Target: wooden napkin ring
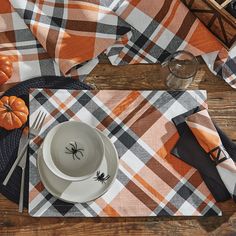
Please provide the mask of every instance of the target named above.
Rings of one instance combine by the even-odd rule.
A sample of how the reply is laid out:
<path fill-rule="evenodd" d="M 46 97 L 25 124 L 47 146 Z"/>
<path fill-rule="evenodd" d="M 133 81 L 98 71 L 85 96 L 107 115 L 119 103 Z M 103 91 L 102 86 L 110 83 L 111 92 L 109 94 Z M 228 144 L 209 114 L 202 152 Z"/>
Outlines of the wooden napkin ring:
<path fill-rule="evenodd" d="M 208 152 L 208 154 L 213 162 L 214 162 L 216 166 L 226 160 L 230 158 L 229 155 L 223 146 L 219 146 L 215 148 Z"/>

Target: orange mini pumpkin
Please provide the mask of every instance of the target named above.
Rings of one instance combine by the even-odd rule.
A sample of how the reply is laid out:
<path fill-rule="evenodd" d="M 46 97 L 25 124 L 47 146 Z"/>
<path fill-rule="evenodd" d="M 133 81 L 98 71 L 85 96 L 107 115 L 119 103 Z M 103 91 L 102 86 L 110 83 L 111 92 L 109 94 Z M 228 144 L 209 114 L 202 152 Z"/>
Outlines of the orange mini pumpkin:
<path fill-rule="evenodd" d="M 8 56 L 0 55 L 0 85 L 4 84 L 7 80 L 9 80 L 12 75 L 13 71 L 13 66 L 12 62 Z"/>
<path fill-rule="evenodd" d="M 7 130 L 11 130 L 22 127 L 26 122 L 28 117 L 29 112 L 27 107 L 25 103 L 22 99 L 15 96 L 5 96 L 0 99 L 0 127 L 1 127 Z"/>

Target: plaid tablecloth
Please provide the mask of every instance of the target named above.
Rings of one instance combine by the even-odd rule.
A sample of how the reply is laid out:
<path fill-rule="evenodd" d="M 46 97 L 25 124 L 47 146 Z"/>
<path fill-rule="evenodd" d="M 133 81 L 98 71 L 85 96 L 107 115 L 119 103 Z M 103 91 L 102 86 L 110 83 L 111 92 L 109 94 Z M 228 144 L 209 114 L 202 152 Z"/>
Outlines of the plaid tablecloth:
<path fill-rule="evenodd" d="M 235 52 L 229 53 L 205 27 L 186 7 L 180 0 L 160 0 L 156 2 L 149 0 L 116 0 L 112 1 L 102 0 L 73 1 L 49 0 L 38 1 L 24 0 L 2 0 L 0 12 L 0 53 L 11 55 L 14 62 L 15 73 L 9 82 L 21 81 L 35 76 L 60 74 L 78 76 L 82 79 L 98 64 L 98 55 L 105 51 L 113 65 L 118 65 L 142 63 L 154 63 L 163 62 L 170 54 L 179 50 L 188 50 L 197 56 L 202 55 L 212 71 L 220 76 L 233 87 L 236 87 Z"/>
<path fill-rule="evenodd" d="M 87 217 L 102 216 L 180 216 L 184 215 L 193 216 L 221 215 L 219 208 L 215 205 L 215 201 L 197 171 L 170 154 L 171 149 L 178 139 L 178 132 L 170 119 L 199 105 L 206 108 L 206 91 L 172 92 L 158 91 L 76 91 L 35 89 L 30 92 L 30 124 L 40 109 L 48 113 L 47 117 L 41 133 L 30 144 L 30 173 L 29 196 L 29 213 L 33 216 L 83 216 Z M 77 204 L 65 203 L 55 198 L 47 192 L 40 180 L 36 165 L 37 151 L 45 136 L 50 129 L 57 124 L 68 120 L 80 120 L 100 129 L 114 144 L 119 154 L 119 169 L 117 179 L 107 193 L 93 202 L 84 204 Z"/>

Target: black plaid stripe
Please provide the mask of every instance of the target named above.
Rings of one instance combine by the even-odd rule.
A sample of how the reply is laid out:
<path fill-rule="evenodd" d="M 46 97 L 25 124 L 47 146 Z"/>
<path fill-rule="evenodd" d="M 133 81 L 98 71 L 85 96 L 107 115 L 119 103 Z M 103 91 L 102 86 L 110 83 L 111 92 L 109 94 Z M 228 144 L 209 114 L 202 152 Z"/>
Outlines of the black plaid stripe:
<path fill-rule="evenodd" d="M 50 25 L 51 25 L 62 28 L 63 29 L 67 28 L 66 27 L 66 20 L 64 18 L 64 10 L 65 12 L 64 8 L 54 7 L 53 9 L 53 13 L 51 18 L 51 22 Z"/>
<path fill-rule="evenodd" d="M 200 105 L 198 101 L 197 100 L 193 98 L 192 94 L 187 92 L 188 93 L 185 93 L 176 100 L 187 110 L 190 110 L 194 108 L 199 106 Z M 191 103 L 188 102 L 191 101 Z"/>
<path fill-rule="evenodd" d="M 90 207 L 89 203 L 84 203 L 80 205 L 89 212 L 92 216 L 93 216 L 98 214 Z"/>
<path fill-rule="evenodd" d="M 236 57 L 233 58 L 229 57 L 226 62 L 227 63 L 220 64 L 216 69 L 218 75 L 224 79 L 228 79 L 228 78 L 232 77 L 235 79 L 233 79 L 228 83 L 232 86 L 235 86 L 236 82 Z"/>
<path fill-rule="evenodd" d="M 118 23 L 117 21 L 116 31 L 117 39 L 121 36 L 125 35 L 126 34 L 131 30 L 131 26 L 122 19 L 118 17 Z"/>
<path fill-rule="evenodd" d="M 228 67 L 231 72 L 230 75 L 236 74 L 236 57 L 232 58 L 228 58 L 227 62 L 226 63 L 227 69 Z"/>
<path fill-rule="evenodd" d="M 127 45 L 126 44 L 123 50 L 123 52 L 127 50 L 129 51 L 125 53 L 125 55 L 120 63 L 124 64 L 129 64 L 133 59 L 139 57 L 137 58 L 145 59 L 146 63 L 153 63 L 157 62 L 156 57 L 153 57 L 153 60 L 151 60 L 143 55 L 143 48 L 141 48 L 142 40 L 146 40 L 150 42 L 151 42 L 149 39 L 144 36 L 140 36 L 140 37 L 136 43 L 132 42 L 133 39 L 132 39 L 135 34 L 139 34 L 139 32 L 137 31 L 135 32 L 131 32 L 133 33 L 132 36 L 131 40 Z M 159 49 L 161 48 L 159 47 L 158 47 Z"/>
<path fill-rule="evenodd" d="M 119 169 L 118 168 L 117 180 L 125 187 L 128 183 L 130 180 L 128 176 Z"/>
<path fill-rule="evenodd" d="M 172 107 L 173 104 L 182 96 L 183 96 L 184 92 L 179 91 L 175 91 L 171 92 L 172 91 L 166 91 L 168 92 L 163 92 L 160 97 L 157 98 L 153 104 L 162 114 L 165 114 L 170 107 Z"/>
<path fill-rule="evenodd" d="M 86 109 L 92 114 L 94 118 L 95 118 L 99 121 L 101 121 L 105 119 L 105 118 L 109 116 L 109 114 L 92 99 L 94 96 L 92 92 L 88 91 L 87 92 L 82 95 L 82 96 L 77 98 L 78 103 L 81 104 L 81 107 L 76 104 L 76 103 L 72 106 L 71 107 L 71 111 L 72 109 L 75 113 L 79 111 L 82 107 Z"/>
<path fill-rule="evenodd" d="M 173 216 L 174 214 L 172 210 L 166 207 L 164 209 L 160 206 L 158 206 L 154 211 L 154 212 L 156 215 L 165 216 Z"/>
<path fill-rule="evenodd" d="M 128 63 L 136 56 L 138 56 L 143 59 L 148 63 L 162 62 L 169 56 L 173 53 L 180 49 L 180 47 L 184 41 L 185 36 L 188 32 L 188 28 L 184 27 L 186 26 L 190 27 L 191 26 L 191 22 L 187 22 L 190 20 L 188 19 L 194 20 L 190 12 L 189 18 L 188 16 L 187 16 L 183 25 L 179 30 L 179 34 L 177 31 L 177 35 L 173 35 L 173 37 L 169 44 L 164 47 L 166 48 L 162 48 L 152 41 L 150 39 L 156 29 L 159 25 L 159 24 L 154 18 L 153 20 L 145 30 L 145 31 L 141 33 L 136 30 L 132 27 L 132 36 L 130 40 L 133 44 L 131 48 L 128 44 L 124 47 L 127 49 L 129 49 L 124 58 L 125 62 Z M 154 59 L 155 57 L 155 61 L 149 61 L 151 60 L 147 56 L 143 57 L 143 52 L 140 52 L 140 50 L 144 51 L 149 55 L 151 55 Z M 182 36 L 180 38 L 178 34 Z M 182 33 L 181 32 L 186 32 L 184 33 L 186 34 Z M 184 30 L 182 28 L 183 26 Z M 171 31 L 170 34 L 172 34 Z"/>
<path fill-rule="evenodd" d="M 133 45 L 131 49 L 125 54 L 132 58 L 136 55 L 137 55 L 148 63 L 153 63 L 162 62 L 174 51 L 169 51 L 165 48 L 162 48 L 158 45 L 152 41 L 150 39 L 151 34 L 152 34 L 155 27 L 158 27 L 159 24 L 155 21 L 153 21 L 145 31 L 145 32 L 141 34 L 137 31 L 133 30 L 132 33 L 133 33 L 133 37 L 131 39 L 131 43 L 132 41 Z M 152 62 L 148 57 L 149 56 L 144 56 L 143 51 L 149 55 L 151 55 L 153 59 L 152 58 Z"/>
<path fill-rule="evenodd" d="M 187 111 L 201 105 L 202 101 L 205 101 L 206 99 L 202 91 L 198 91 L 197 93 L 192 93 L 192 91 L 168 91 L 164 93 L 152 104 L 164 115 L 170 110 L 170 109 L 174 104 L 180 106 L 178 107 L 182 107 L 183 111 Z M 170 111 L 174 114 L 174 109 Z M 170 119 L 170 117 L 167 118 Z"/>
<path fill-rule="evenodd" d="M 34 94 L 34 99 L 41 105 L 43 105 L 47 102 L 49 102 L 49 98 L 50 98 L 48 95 L 48 94 L 40 92 L 36 92 L 38 93 L 35 95 Z"/>
<path fill-rule="evenodd" d="M 53 207 L 63 216 L 73 208 L 74 204 L 70 203 L 67 203 L 62 201 L 58 199 L 55 201 L 54 201 L 51 207 Z"/>
<path fill-rule="evenodd" d="M 43 190 L 45 191 L 41 192 L 42 196 L 41 200 L 37 203 L 37 207 L 36 205 L 30 212 L 30 215 L 33 216 L 45 206 L 45 204 L 51 203 L 50 204 L 50 205 L 56 200 L 51 194 L 46 191 L 48 190 Z"/>
<path fill-rule="evenodd" d="M 34 66 L 34 67 L 39 68 L 40 74 L 39 73 L 37 69 L 36 70 L 37 72 L 38 73 L 32 76 L 49 75 L 61 75 L 59 69 L 56 69 L 57 67 L 54 62 L 53 59 L 50 58 L 45 50 L 42 46 L 37 40 L 27 26 L 22 23 L 17 24 L 13 23 L 16 24 L 14 31 L 15 40 L 10 42 L 15 43 L 17 44 L 14 44 L 15 49 L 19 52 L 19 54 L 23 56 L 23 60 L 27 63 L 28 61 L 32 64 L 33 62 Z M 17 13 L 13 11 L 12 15 L 16 21 L 22 21 L 26 23 L 30 21 L 29 19 L 33 18 L 33 14 L 32 10 L 27 10 L 17 9 Z M 24 59 L 27 55 L 31 55 L 31 58 L 27 60 Z M 20 76 L 24 76 L 24 72 L 20 70 Z M 4 50 L 12 50 L 12 48 L 10 48 L 4 47 Z M 19 65 L 19 69 L 22 70 L 23 66 Z M 32 6 L 29 3 L 27 6 L 28 7 Z M 21 17 L 23 18 L 19 18 L 19 14 Z M 31 59 L 32 57 L 33 55 L 33 60 Z"/>

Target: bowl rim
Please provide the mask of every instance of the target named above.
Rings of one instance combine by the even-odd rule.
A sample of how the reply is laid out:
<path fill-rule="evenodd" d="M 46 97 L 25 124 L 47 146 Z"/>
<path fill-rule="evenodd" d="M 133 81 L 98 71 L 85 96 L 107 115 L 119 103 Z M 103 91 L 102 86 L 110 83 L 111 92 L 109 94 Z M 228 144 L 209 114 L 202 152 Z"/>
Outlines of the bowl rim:
<path fill-rule="evenodd" d="M 71 121 L 66 121 L 58 124 L 56 125 L 52 128 L 50 130 L 46 135 L 43 141 L 42 146 L 42 154 L 44 161 L 47 166 L 56 176 L 65 180 L 74 182 L 75 181 L 81 181 L 86 179 L 92 176 L 100 167 L 102 162 L 105 157 L 105 150 L 104 143 L 100 135 L 97 133 L 96 128 L 84 122 L 80 121 L 70 120 Z M 53 166 L 49 165 L 48 161 L 46 160 L 49 158 L 53 159 L 52 158 L 51 152 L 48 152 L 48 149 L 45 149 L 45 145 L 44 144 L 49 142 L 49 147 L 51 147 L 51 145 L 53 138 L 56 134 L 58 129 L 69 123 L 82 124 L 91 130 L 97 138 L 101 144 L 102 149 L 101 150 L 102 154 L 98 165 L 95 170 L 90 173 L 89 174 L 78 177 L 71 176 L 64 173 L 56 166 L 53 160 L 52 159 Z M 53 132 L 55 132 L 51 139 L 50 136 Z"/>
<path fill-rule="evenodd" d="M 74 201 L 66 199 L 60 196 L 55 192 L 53 192 L 51 188 L 48 185 L 46 180 L 43 176 L 39 167 L 39 163 L 40 161 L 45 163 L 43 159 L 42 150 L 42 146 L 40 146 L 37 152 L 39 154 L 41 151 L 41 155 L 37 157 L 36 164 L 37 162 L 37 166 L 39 173 L 40 177 L 44 185 L 45 189 L 55 197 L 65 202 L 72 203 L 72 204 L 83 203 L 88 203 L 93 202 L 97 199 L 104 195 L 108 190 L 110 190 L 117 178 L 119 167 L 119 156 L 116 148 L 114 144 L 115 143 L 110 142 L 113 147 L 113 149 L 115 153 L 115 160 L 116 168 L 113 179 L 112 180 L 108 187 L 102 192 L 93 199 L 91 199 L 87 201 Z M 109 140 L 109 139 L 103 132 L 96 128 L 94 129 L 102 136 L 103 134 L 103 138 Z M 48 169 L 48 166 L 46 166 L 48 172 L 52 170 Z M 107 158 L 106 156 L 105 158 Z M 40 160 L 41 159 L 43 160 Z"/>

